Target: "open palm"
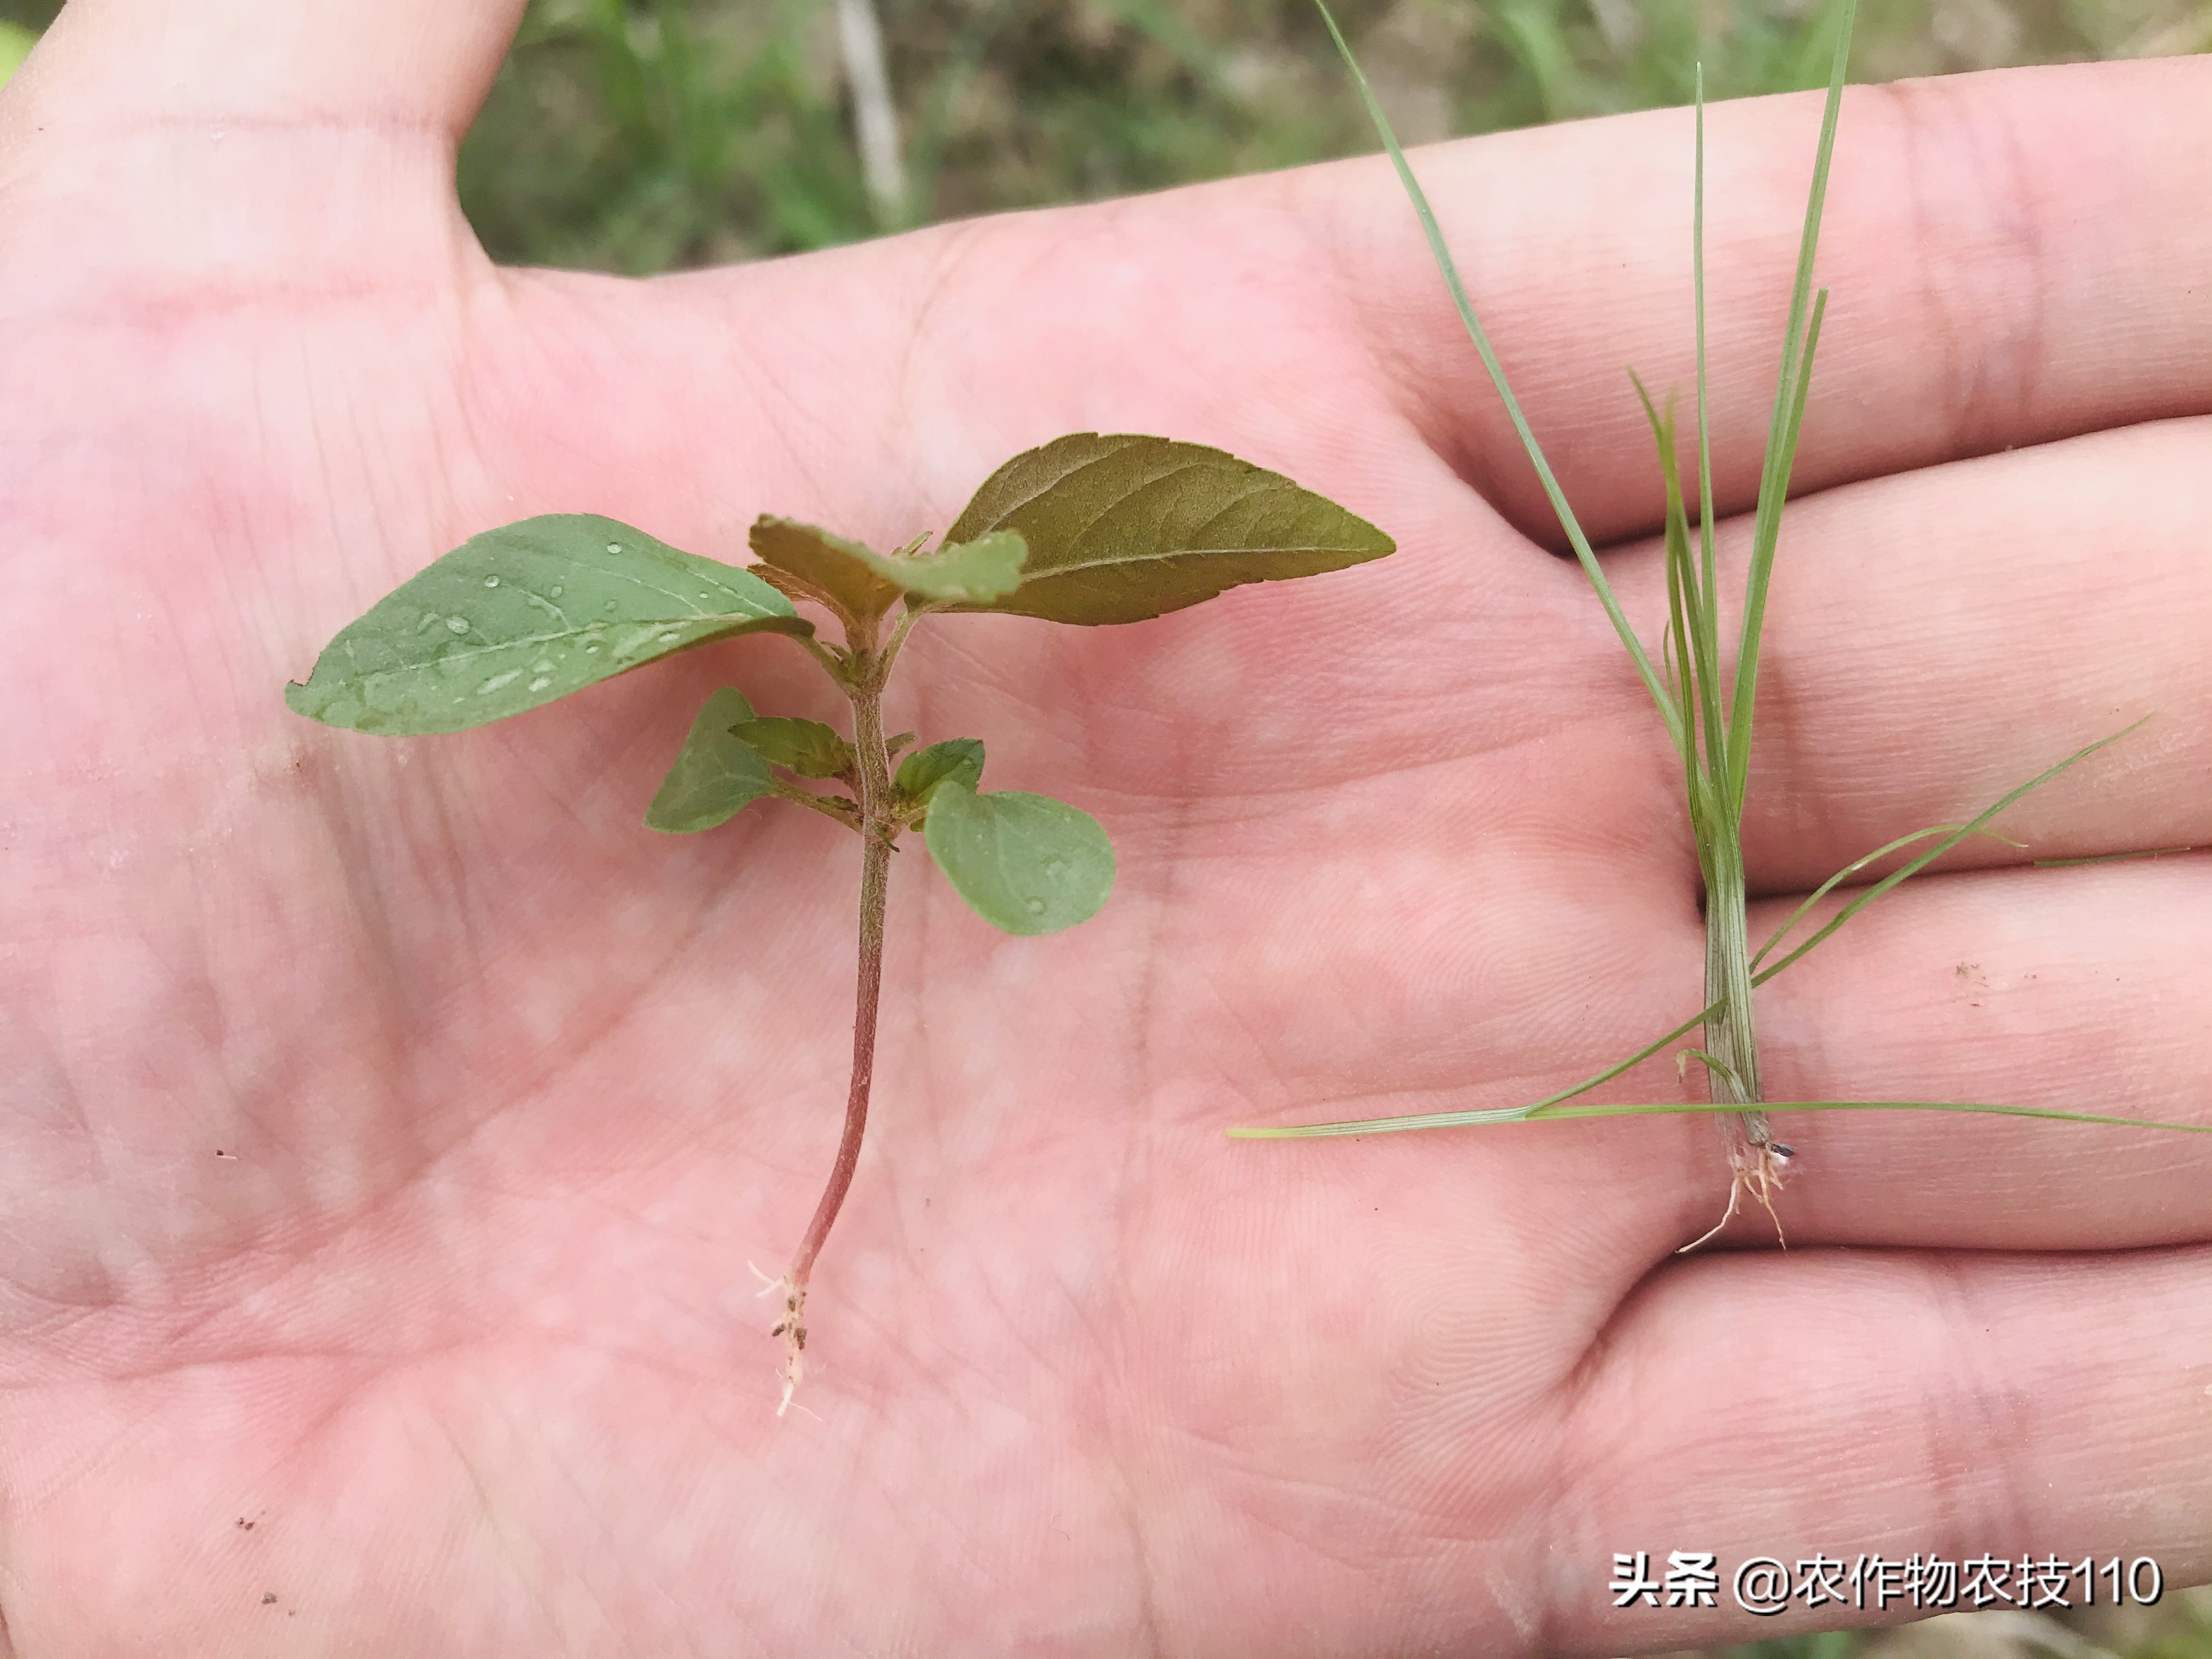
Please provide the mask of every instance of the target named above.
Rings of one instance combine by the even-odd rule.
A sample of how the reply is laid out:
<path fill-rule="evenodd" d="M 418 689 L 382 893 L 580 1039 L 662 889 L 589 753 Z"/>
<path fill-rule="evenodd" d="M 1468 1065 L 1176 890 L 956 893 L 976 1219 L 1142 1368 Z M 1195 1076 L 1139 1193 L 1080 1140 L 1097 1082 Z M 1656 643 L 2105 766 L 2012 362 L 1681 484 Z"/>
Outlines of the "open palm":
<path fill-rule="evenodd" d="M 2212 1164 L 2195 1139 L 1951 1116 L 1796 1121 L 1790 1245 L 1674 1259 L 1725 1194 L 1711 1124 L 1671 1118 L 1261 1146 L 1224 1127 L 1517 1103 L 1595 1071 L 1693 1012 L 1702 957 L 1694 864 L 1665 737 L 1535 495 L 1385 168 L 1358 163 L 644 284 L 490 267 L 453 205 L 450 159 L 520 5 L 77 0 L 0 106 L 0 497 L 7 589 L 0 1302 L 0 1608 L 20 1654 L 1598 1653 L 1756 1627 L 1734 1609 L 1613 1610 L 1613 1552 L 2146 1554 L 2181 1583 L 2212 1569 Z M 2025 864 L 2212 838 L 2212 343 L 2204 325 L 2212 63 L 1999 75 L 1849 100 L 1822 270 L 1836 293 L 1774 602 L 1749 850 L 1766 911 L 1891 835 L 1968 813 L 2075 746 L 2157 716 L 2006 821 L 2023 842 L 1901 892 L 1762 994 L 1771 1096 L 1994 1099 L 2204 1121 L 2212 1078 L 2212 874 L 2201 856 L 2039 872 Z M 1120 847 L 1121 885 L 1097 921 L 1042 940 L 994 933 L 909 850 L 895 861 L 875 1127 L 814 1285 L 810 1381 L 785 1419 L 749 1259 L 775 1272 L 805 1225 L 836 1139 L 850 1018 L 854 843 L 771 802 L 703 836 L 656 836 L 639 817 L 703 696 L 735 683 L 765 712 L 831 716 L 828 689 L 787 641 L 738 641 L 459 738 L 383 741 L 311 726 L 279 697 L 339 623 L 465 535 L 532 513 L 594 510 L 730 560 L 763 510 L 889 545 L 944 525 L 997 461 L 1069 429 L 1152 431 L 1226 447 L 1339 498 L 1398 538 L 1392 559 L 1121 629 L 957 617 L 925 624 L 890 693 L 893 726 L 988 740 L 992 787 L 1047 788 L 1100 816 Z M 1656 629 L 1658 481 L 1621 368 L 1686 385 L 1688 124 L 1667 113 L 1444 148 L 1421 159 L 1509 364 L 1642 622 Z M 1717 470 L 1730 512 L 1749 501 L 1816 106 L 1783 99 L 1714 112 Z M 1659 1061 L 1627 1097 L 1678 1091 Z"/>

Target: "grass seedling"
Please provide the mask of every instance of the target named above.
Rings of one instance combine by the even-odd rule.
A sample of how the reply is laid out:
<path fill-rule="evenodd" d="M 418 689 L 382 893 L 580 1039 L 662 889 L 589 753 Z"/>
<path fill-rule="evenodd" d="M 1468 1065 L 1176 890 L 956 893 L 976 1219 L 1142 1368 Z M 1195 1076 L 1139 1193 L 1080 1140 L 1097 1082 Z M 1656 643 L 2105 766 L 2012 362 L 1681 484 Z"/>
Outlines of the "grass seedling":
<path fill-rule="evenodd" d="M 1619 1064 L 1547 1099 L 1522 1107 L 1230 1132 L 1251 1138 L 1360 1133 L 1553 1117 L 1709 1111 L 1720 1115 L 1732 1181 L 1722 1221 L 1686 1250 L 1719 1232 L 1748 1194 L 1774 1215 L 1773 1200 L 1793 1150 L 1772 1138 L 1769 1108 L 1953 1109 L 2135 1126 L 2133 1120 L 1979 1103 L 1921 1102 L 1766 1102 L 1761 1085 L 1753 989 L 1794 963 L 1862 909 L 1972 836 L 1985 836 L 1998 812 L 2124 734 L 2094 742 L 2012 792 L 1969 823 L 1914 831 L 1858 860 L 1822 884 L 1758 953 L 1749 950 L 1741 831 L 1769 585 L 1828 292 L 1811 286 L 1856 1 L 1843 0 L 1758 495 L 1733 681 L 1723 673 L 1707 402 L 1704 258 L 1705 113 L 1701 76 L 1697 98 L 1692 266 L 1697 388 L 1698 526 L 1693 550 L 1671 411 L 1663 414 L 1631 373 L 1657 447 L 1665 492 L 1664 532 L 1669 612 L 1656 667 L 1636 635 L 1545 456 L 1480 324 L 1425 196 L 1325 0 L 1316 1 L 1415 210 L 1457 310 L 1577 556 L 1657 708 L 1683 768 L 1686 798 L 1705 897 L 1705 1007 L 1678 1027 Z M 1707 1103 L 1567 1105 L 1703 1026 L 1703 1046 L 1681 1051 L 1677 1063 L 1699 1062 L 1709 1083 Z M 1778 961 L 1765 960 L 1825 897 L 1872 864 L 1924 840 L 1936 844 L 1867 888 Z"/>
<path fill-rule="evenodd" d="M 626 525 L 593 515 L 544 515 L 485 532 L 441 556 L 339 632 L 285 699 L 293 710 L 331 726 L 382 735 L 452 733 L 520 714 L 655 660 L 750 633 L 780 634 L 805 650 L 850 703 L 852 737 L 811 720 L 758 715 L 741 691 L 725 686 L 708 697 L 645 817 L 649 828 L 678 834 L 710 830 L 760 799 L 783 799 L 823 815 L 859 835 L 862 850 L 851 1084 L 836 1159 L 808 1229 L 780 1280 L 784 1407 L 801 1377 L 809 1278 L 856 1170 L 872 1090 L 890 864 L 902 834 L 920 830 L 934 863 L 983 920 L 1012 934 L 1052 933 L 1088 919 L 1106 902 L 1115 877 L 1114 852 L 1100 824 L 1079 809 L 1035 793 L 979 793 L 985 746 L 971 737 L 938 741 L 891 761 L 915 734 L 884 738 L 882 696 L 902 648 L 921 620 L 946 611 L 995 611 L 1087 626 L 1141 621 L 1198 603 L 1243 583 L 1316 574 L 1389 554 L 1394 544 L 1371 525 L 1285 478 L 1211 448 L 1155 437 L 1079 434 L 1018 455 L 988 478 L 933 551 L 926 532 L 888 556 L 803 523 L 763 516 L 749 535 L 757 562 L 744 568 L 681 551 Z M 793 602 L 816 607 L 840 627 L 842 644 L 827 641 Z"/>

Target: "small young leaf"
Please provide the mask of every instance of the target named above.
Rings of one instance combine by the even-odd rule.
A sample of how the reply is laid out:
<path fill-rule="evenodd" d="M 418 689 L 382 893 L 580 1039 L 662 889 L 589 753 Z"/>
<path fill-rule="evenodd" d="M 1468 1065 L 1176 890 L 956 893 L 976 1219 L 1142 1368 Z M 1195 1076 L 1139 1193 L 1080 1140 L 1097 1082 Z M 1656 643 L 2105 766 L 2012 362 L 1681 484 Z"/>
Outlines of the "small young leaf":
<path fill-rule="evenodd" d="M 1031 616 L 1066 623 L 1099 624 L 1139 621 L 1210 599 L 1233 585 L 1317 574 L 1379 557 L 1394 551 L 1394 542 L 1370 523 L 1286 479 L 1214 448 L 1143 435 L 1077 434 L 1016 456 L 986 481 L 947 534 L 949 543 L 971 543 L 996 531 L 1016 530 L 1029 544 L 1021 586 L 995 599 L 975 599 L 952 608 Z"/>
<path fill-rule="evenodd" d="M 1022 584 L 1028 550 L 1024 537 L 1012 531 L 994 531 L 965 542 L 947 541 L 933 552 L 884 562 L 895 567 L 891 573 L 907 592 L 921 599 L 985 603 L 1012 592 Z"/>
<path fill-rule="evenodd" d="M 902 596 L 899 586 L 875 574 L 870 562 L 878 556 L 871 550 L 819 528 L 765 514 L 754 523 L 748 537 L 752 551 L 769 567 L 790 574 L 848 617 L 868 618 L 879 616 Z"/>
<path fill-rule="evenodd" d="M 746 718 L 738 724 L 734 735 L 765 760 L 810 778 L 834 778 L 846 773 L 854 764 L 854 750 L 830 726 L 811 720 L 786 717 Z"/>
<path fill-rule="evenodd" d="M 1049 797 L 1018 792 L 976 794 L 955 777 L 941 780 L 930 799 L 925 834 L 932 856 L 967 902 L 987 921 L 1007 933 L 1029 935 L 1054 933 L 1086 920 L 1104 904 L 1115 880 L 1115 858 L 1109 841 L 1095 817 Z"/>
<path fill-rule="evenodd" d="M 523 712 L 656 659 L 736 634 L 767 630 L 810 636 L 813 627 L 796 617 L 788 600 L 749 572 L 680 551 L 623 524 L 595 515 L 544 515 L 483 533 L 434 562 L 340 631 L 319 655 L 308 682 L 287 686 L 286 702 L 296 712 L 331 726 L 392 736 L 453 732 Z"/>
<path fill-rule="evenodd" d="M 878 617 L 904 592 L 924 599 L 988 601 L 1013 591 L 1020 583 L 1026 548 L 1020 536 L 1011 532 L 986 534 L 964 544 L 949 542 L 931 554 L 885 556 L 824 530 L 765 515 L 752 526 L 750 544 L 765 564 L 799 577 L 851 616 Z"/>
<path fill-rule="evenodd" d="M 774 780 L 763 757 L 732 734 L 731 727 L 753 719 L 749 701 L 735 689 L 725 687 L 714 691 L 695 720 L 680 753 L 647 810 L 644 822 L 653 830 L 673 833 L 696 832 L 718 826 L 752 801 L 774 792 Z"/>
<path fill-rule="evenodd" d="M 925 803 L 937 785 L 951 779 L 971 792 L 979 787 L 986 753 L 981 739 L 957 738 L 934 744 L 915 752 L 901 763 L 894 780 L 895 787 L 904 802 L 918 806 Z"/>

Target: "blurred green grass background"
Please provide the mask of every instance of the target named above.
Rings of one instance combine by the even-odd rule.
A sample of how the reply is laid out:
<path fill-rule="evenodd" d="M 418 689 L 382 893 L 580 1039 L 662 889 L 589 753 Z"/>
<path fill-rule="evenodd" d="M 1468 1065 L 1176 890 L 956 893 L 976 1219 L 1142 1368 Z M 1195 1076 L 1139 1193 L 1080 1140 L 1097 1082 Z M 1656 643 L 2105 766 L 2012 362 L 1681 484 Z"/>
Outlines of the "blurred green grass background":
<path fill-rule="evenodd" d="M 535 0 L 459 164 L 463 205 L 498 259 L 641 274 L 830 246 L 946 217 L 1106 197 L 1372 150 L 1376 144 L 1305 0 L 873 0 L 901 150 L 898 200 L 871 190 L 860 155 L 835 0 Z M 1822 82 L 1834 0 L 1338 0 L 1340 16 L 1408 142 L 1687 101 L 1698 61 L 1715 99 L 1808 87 Z M 1852 78 L 1872 81 L 2027 64 L 2212 50 L 2212 0 L 1862 0 Z M 2150 1608 L 2052 1617 L 2015 1611 L 1954 1615 L 1873 1635 L 1831 1632 L 1713 1651 L 1711 1659 L 2212 1659 L 2212 1595 L 2191 1590 Z M 0 79 L 59 10 L 58 0 L 0 0 Z"/>
<path fill-rule="evenodd" d="M 464 204 L 500 258 L 638 272 L 823 246 L 939 218 L 1115 195 L 1365 151 L 1376 146 L 1307 0 L 877 0 L 905 165 L 904 207 L 887 213 L 872 204 L 853 140 L 833 5 L 820 0 L 538 0 L 461 160 Z M 1826 79 L 1822 0 L 1346 0 L 1343 17 L 1402 130 L 1414 141 L 1686 100 L 1700 56 L 1716 97 L 1813 85 Z M 2201 50 L 2212 46 L 2209 0 L 1868 0 L 1856 73 L 1874 79 L 2022 62 Z"/>
<path fill-rule="evenodd" d="M 899 131 L 905 190 L 896 209 L 872 198 L 855 146 L 835 0 L 535 0 L 459 165 L 463 204 L 497 258 L 637 273 L 819 247 L 944 217 L 1115 195 L 1364 151 L 1376 147 L 1306 0 L 873 0 Z M 1688 100 L 1693 64 L 1702 59 L 1714 98 L 1818 84 L 1832 0 L 1344 0 L 1340 15 L 1409 142 Z M 1863 0 L 1853 74 L 1863 81 L 2041 62 L 2212 49 L 2212 0 Z M 0 0 L 0 71 L 20 44 L 58 11 L 58 0 Z"/>

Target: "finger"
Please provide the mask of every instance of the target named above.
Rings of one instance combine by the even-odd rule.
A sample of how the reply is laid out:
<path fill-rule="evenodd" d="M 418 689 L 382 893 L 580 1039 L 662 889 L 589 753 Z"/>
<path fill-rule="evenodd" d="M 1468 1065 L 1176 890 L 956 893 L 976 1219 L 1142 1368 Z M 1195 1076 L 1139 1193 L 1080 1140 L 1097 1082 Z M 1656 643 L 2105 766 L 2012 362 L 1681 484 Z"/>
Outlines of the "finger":
<path fill-rule="evenodd" d="M 15 314 L 40 316 L 36 337 L 58 342 L 63 321 L 133 331 L 128 351 L 143 360 L 149 342 L 173 343 L 179 319 L 237 313 L 280 293 L 287 302 L 354 301 L 403 289 L 413 301 L 427 284 L 482 265 L 453 191 L 454 148 L 495 71 L 523 0 L 344 0 L 292 7 L 261 0 L 215 0 L 179 7 L 149 0 L 72 0 L 0 107 L 0 192 L 13 234 L 0 270 Z"/>
<path fill-rule="evenodd" d="M 2212 842 L 2212 663 L 2201 647 L 2212 628 L 2212 420 L 2160 422 L 1930 469 L 1838 490 L 1792 507 L 1770 594 L 1744 834 L 1752 883 L 1769 892 L 1802 891 L 1886 842 L 1927 825 L 1963 822 L 2085 745 L 2145 720 L 2142 727 L 2021 799 L 1991 826 L 2023 847 L 1980 838 L 1950 855 L 1947 867 L 2093 856 Z M 1648 545 L 1621 559 L 1620 586 L 1655 638 L 1664 605 L 1662 555 Z M 1741 520 L 1723 527 L 1723 592 L 1741 594 L 1750 526 Z M 1613 677 L 1631 691 L 1625 664 Z"/>
<path fill-rule="evenodd" d="M 1656 1275 L 1614 1322 L 1560 1442 L 1572 1458 L 1549 1517 L 1553 1651 L 1590 1653 L 1899 1620 L 1914 1612 L 1893 1602 L 1887 1616 L 1835 1604 L 1757 1620 L 1729 1606 L 1729 1576 L 1747 1558 L 1944 1557 L 2154 1557 L 2172 1587 L 2212 1571 L 2212 1440 L 2207 1437 L 2212 1308 L 2202 1291 L 2212 1255 L 2196 1250 L 2127 1256 L 2036 1258 L 1830 1252 L 1708 1260 Z M 1723 1566 L 1718 1608 L 1706 1613 L 1614 1608 L 1605 1587 L 1616 1551 L 1712 1551 Z"/>
<path fill-rule="evenodd" d="M 2212 343 L 2197 321 L 2212 266 L 2212 226 L 2197 210 L 2212 143 L 2212 60 L 2194 59 L 1996 72 L 1850 91 L 1844 102 L 1822 235 L 1819 280 L 1832 290 L 1796 478 L 1801 490 L 2136 421 L 2212 410 Z M 1600 540 L 1651 527 L 1662 504 L 1648 433 L 1623 372 L 1632 365 L 1656 391 L 1695 386 L 1691 270 L 1692 117 L 1674 110 L 1425 149 L 1413 157 L 1490 334 L 1577 510 Z M 1755 493 L 1820 116 L 1819 94 L 1722 104 L 1709 110 L 1705 227 L 1716 479 L 1723 507 L 1741 510 Z M 1430 440 L 1517 524 L 1557 543 L 1550 510 L 1450 307 L 1412 215 L 1385 167 L 1364 165 L 1285 180 L 1319 217 L 1342 297 L 1400 376 Z"/>
<path fill-rule="evenodd" d="M 1764 1078 L 1770 1099 L 1980 1101 L 2200 1126 L 2212 1122 L 2212 993 L 2203 975 L 2203 941 L 2212 930 L 2212 857 L 2197 854 L 2172 860 L 1948 876 L 1909 884 L 1880 902 L 1757 994 Z M 1798 1151 L 1781 1210 L 1792 1246 L 1821 1242 L 2004 1249 L 2124 1249 L 2212 1238 L 2212 1135 L 1944 1112 L 1825 1112 L 1778 1115 L 1778 1134 Z M 1711 1193 L 1682 1195 L 1677 1226 L 1704 1225 Z M 1781 906 L 1755 906 L 1754 936 L 1779 923 Z"/>
<path fill-rule="evenodd" d="M 447 144 L 456 142 L 481 104 L 522 11 L 525 0 L 319 0 L 313 5 L 283 4 L 280 0 L 201 0 L 184 8 L 158 0 L 71 0 L 42 43 L 10 113 L 17 131 L 63 125 L 70 129 L 169 128 L 203 123 L 246 132 L 258 125 L 428 132 Z"/>

